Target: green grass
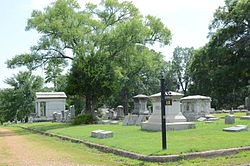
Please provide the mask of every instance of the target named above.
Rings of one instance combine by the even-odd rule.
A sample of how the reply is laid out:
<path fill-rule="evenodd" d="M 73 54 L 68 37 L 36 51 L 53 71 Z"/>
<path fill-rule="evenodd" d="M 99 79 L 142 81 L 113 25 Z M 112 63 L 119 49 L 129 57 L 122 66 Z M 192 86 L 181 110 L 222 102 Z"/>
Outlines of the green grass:
<path fill-rule="evenodd" d="M 229 113 L 221 113 L 217 114 L 212 114 L 216 117 L 221 118 L 227 116 L 225 115 L 229 115 Z M 246 113 L 244 112 L 236 112 L 238 113 L 234 113 L 235 117 L 246 116 Z"/>
<path fill-rule="evenodd" d="M 200 158 L 192 160 L 182 160 L 178 162 L 164 163 L 155 163 L 139 161 L 120 157 L 112 154 L 107 154 L 103 153 L 91 148 L 89 148 L 81 144 L 77 144 L 67 141 L 63 141 L 57 138 L 53 138 L 39 135 L 40 134 L 35 134 L 29 131 L 20 129 L 15 127 L 10 128 L 19 134 L 23 135 L 31 142 L 35 142 L 36 146 L 45 146 L 49 147 L 58 151 L 62 151 L 66 153 L 66 155 L 61 157 L 66 157 L 80 164 L 104 165 L 126 165 L 133 166 L 162 165 L 175 166 L 179 165 L 184 166 L 198 166 L 202 165 L 211 166 L 220 166 L 237 165 L 250 163 L 250 152 L 241 152 L 237 154 L 232 156 L 220 157 L 209 159 L 202 159 Z M 32 124 L 25 124 L 25 126 L 31 126 L 35 129 L 35 126 L 41 128 L 43 125 L 45 129 L 53 124 L 52 123 L 36 123 Z M 6 166 L 9 164 L 0 162 L 0 166 Z M 204 126 L 208 124 L 200 124 L 200 127 Z M 147 146 L 152 146 L 153 142 L 150 144 Z M 80 127 L 88 127 L 86 126 L 77 126 Z M 152 132 L 153 134 L 158 132 Z M 212 125 L 210 124 L 212 128 Z M 1 146 L 1 141 L 0 144 Z"/>
<path fill-rule="evenodd" d="M 152 154 L 156 155 L 169 154 L 177 154 L 189 152 L 203 151 L 207 150 L 227 148 L 235 147 L 246 146 L 250 145 L 250 132 L 248 131 L 234 133 L 232 132 L 226 132 L 222 131 L 223 128 L 233 126 L 224 124 L 224 120 L 220 120 L 210 124 L 202 122 L 196 122 L 196 129 L 173 131 L 167 131 L 167 150 L 161 150 L 161 132 L 156 132 L 142 131 L 139 126 L 132 126 L 110 125 L 92 125 L 70 126 L 66 124 L 51 123 L 47 122 L 48 123 L 25 124 L 24 126 L 42 130 L 48 132 L 71 137 L 96 143 L 105 145 L 111 147 L 122 149 L 148 155 Z M 92 138 L 90 132 L 99 129 L 113 131 L 115 136 L 113 138 L 103 139 Z M 236 124 L 245 124 L 250 126 L 250 121 L 246 120 L 242 120 L 236 119 Z M 52 127 L 53 126 L 58 126 L 58 128 Z"/>

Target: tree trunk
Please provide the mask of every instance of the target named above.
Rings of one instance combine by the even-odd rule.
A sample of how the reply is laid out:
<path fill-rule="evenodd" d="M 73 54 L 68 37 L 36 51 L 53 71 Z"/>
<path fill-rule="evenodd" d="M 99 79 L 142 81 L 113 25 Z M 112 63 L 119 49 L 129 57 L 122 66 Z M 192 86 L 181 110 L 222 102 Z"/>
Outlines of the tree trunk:
<path fill-rule="evenodd" d="M 126 115 L 128 114 L 128 91 L 126 88 L 124 91 L 124 98 L 123 103 L 125 116 Z"/>
<path fill-rule="evenodd" d="M 94 108 L 96 101 L 92 95 L 87 95 L 86 98 L 86 106 L 85 107 L 86 109 L 85 113 L 88 113 L 93 115 L 94 113 Z"/>

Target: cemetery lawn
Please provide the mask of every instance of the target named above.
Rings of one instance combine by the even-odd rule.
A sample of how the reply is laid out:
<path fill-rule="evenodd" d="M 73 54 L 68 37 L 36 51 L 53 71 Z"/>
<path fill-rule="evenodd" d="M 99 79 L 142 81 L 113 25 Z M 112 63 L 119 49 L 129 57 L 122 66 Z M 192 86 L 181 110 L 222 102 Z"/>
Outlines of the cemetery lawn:
<path fill-rule="evenodd" d="M 215 117 L 222 118 L 226 116 L 227 115 L 229 115 L 229 113 L 221 113 L 217 114 L 213 114 Z M 235 117 L 247 116 L 246 115 L 246 113 L 244 112 L 236 112 L 238 113 L 234 113 Z M 250 127 L 250 126 L 249 125 L 249 127 Z"/>
<path fill-rule="evenodd" d="M 81 144 L 72 143 L 69 141 L 64 141 L 57 138 L 49 137 L 40 135 L 29 131 L 14 127 L 0 127 L 0 166 L 14 165 L 20 163 L 24 164 L 24 162 L 29 163 L 28 165 L 35 165 L 40 163 L 40 165 L 81 165 L 79 164 L 88 165 L 123 165 L 138 166 L 142 165 L 147 166 L 156 166 L 160 165 L 175 166 L 179 165 L 186 166 L 198 166 L 202 165 L 211 166 L 234 165 L 238 165 L 243 164 L 250 163 L 250 151 L 246 152 L 241 152 L 237 154 L 232 156 L 220 157 L 210 159 L 206 159 L 182 160 L 177 162 L 163 163 L 157 163 L 139 161 L 121 157 L 111 154 L 99 152 L 99 151 Z M 12 144 L 12 149 L 5 142 L 11 140 L 23 147 L 24 148 L 19 149 L 18 146 Z M 18 156 L 26 156 L 21 158 L 24 160 L 16 160 Z M 18 150 L 15 154 L 13 151 L 13 147 Z M 52 124 L 41 124 L 47 127 Z M 7 130 L 11 133 L 2 133 Z M 57 160 L 57 163 L 52 162 Z M 40 156 L 37 158 L 38 154 Z"/>
<path fill-rule="evenodd" d="M 94 125 L 88 125 L 72 126 L 69 124 L 61 123 L 53 123 L 49 122 L 28 124 L 21 124 L 23 126 L 45 131 L 51 133 L 62 135 L 92 142 L 105 145 L 110 147 L 122 149 L 147 155 L 154 155 L 177 154 L 217 149 L 230 148 L 234 147 L 249 146 L 250 144 L 250 131 L 236 132 L 226 132 L 222 131 L 223 128 L 238 125 L 246 125 L 250 126 L 250 120 L 241 120 L 237 118 L 235 124 L 233 125 L 224 124 L 224 120 L 216 121 L 212 123 L 196 122 L 196 129 L 183 130 L 175 131 L 167 131 L 167 150 L 161 150 L 161 132 L 142 131 L 139 126 L 132 126 L 112 125 L 102 125 L 98 124 Z M 91 131 L 99 129 L 110 131 L 114 131 L 114 137 L 105 139 L 91 138 Z"/>

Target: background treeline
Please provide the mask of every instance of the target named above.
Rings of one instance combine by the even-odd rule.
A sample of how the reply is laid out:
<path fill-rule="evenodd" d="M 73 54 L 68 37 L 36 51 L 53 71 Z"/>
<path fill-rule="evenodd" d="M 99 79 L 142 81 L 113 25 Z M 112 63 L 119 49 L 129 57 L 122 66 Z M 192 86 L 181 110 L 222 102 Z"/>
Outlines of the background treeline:
<path fill-rule="evenodd" d="M 250 96 L 250 0 L 226 0 L 224 6 L 217 9 L 214 14 L 214 18 L 210 26 L 209 42 L 200 49 L 176 47 L 171 60 L 166 63 L 162 54 L 152 49 L 154 45 L 166 46 L 171 42 L 171 32 L 158 18 L 151 16 L 142 16 L 137 8 L 130 2 L 119 2 L 115 0 L 104 0 L 99 5 L 87 4 L 83 10 L 75 0 L 58 0 L 42 11 L 34 11 L 28 21 L 27 30 L 35 29 L 42 35 L 36 45 L 31 47 L 31 53 L 17 55 L 6 63 L 10 69 L 22 66 L 27 66 L 27 72 L 21 72 L 5 81 L 13 88 L 0 89 L 0 121 L 26 118 L 34 109 L 34 95 L 36 91 L 65 91 L 68 96 L 68 105 L 74 104 L 78 114 L 82 110 L 91 113 L 100 106 L 106 105 L 114 108 L 118 105 L 123 105 L 127 113 L 133 108 L 132 96 L 139 94 L 151 95 L 160 91 L 159 80 L 161 73 L 167 81 L 167 90 L 179 91 L 187 95 L 203 95 L 212 97 L 212 106 L 218 109 L 235 107 L 243 104 L 245 96 Z M 45 72 L 45 78 L 32 75 L 32 71 L 41 67 Z M 46 88 L 44 83 L 52 83 L 54 88 Z M 65 68 L 69 68 L 69 72 L 63 72 Z"/>

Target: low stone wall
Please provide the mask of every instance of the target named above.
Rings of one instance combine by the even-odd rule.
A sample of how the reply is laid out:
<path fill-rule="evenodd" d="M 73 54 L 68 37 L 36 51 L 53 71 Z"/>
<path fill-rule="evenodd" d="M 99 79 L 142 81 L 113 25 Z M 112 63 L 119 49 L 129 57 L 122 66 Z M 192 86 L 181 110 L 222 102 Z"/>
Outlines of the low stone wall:
<path fill-rule="evenodd" d="M 127 157 L 133 159 L 152 162 L 171 162 L 178 161 L 182 159 L 186 159 L 186 160 L 198 158 L 209 158 L 218 157 L 222 156 L 233 155 L 241 151 L 250 151 L 250 146 L 234 148 L 226 149 L 213 150 L 198 152 L 180 154 L 172 155 L 145 155 L 132 152 L 120 149 L 117 149 L 94 143 L 77 139 L 50 133 L 29 128 L 20 126 L 21 128 L 45 135 L 47 136 L 59 138 L 63 140 L 67 140 L 76 143 L 81 143 L 87 145 L 88 147 L 95 148 L 103 152 L 108 153 L 112 153 L 123 157 Z"/>

